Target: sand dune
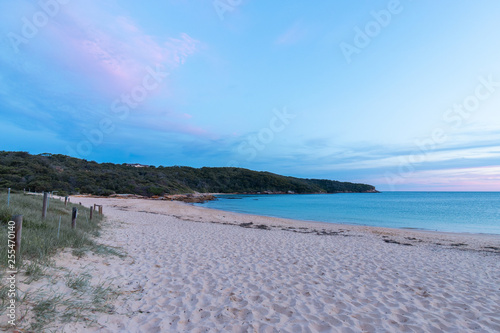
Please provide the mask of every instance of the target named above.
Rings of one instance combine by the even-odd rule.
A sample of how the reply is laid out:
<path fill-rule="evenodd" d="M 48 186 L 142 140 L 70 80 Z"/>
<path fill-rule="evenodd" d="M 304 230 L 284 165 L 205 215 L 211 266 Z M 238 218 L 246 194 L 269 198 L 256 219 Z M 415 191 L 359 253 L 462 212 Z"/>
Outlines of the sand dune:
<path fill-rule="evenodd" d="M 127 258 L 89 256 L 81 260 L 68 256 L 60 256 L 57 263 L 75 270 L 91 267 L 93 277 L 111 281 L 122 294 L 116 302 L 113 313 L 99 315 L 96 325 L 88 327 L 85 323 L 62 324 L 58 331 L 71 332 L 470 332 L 500 332 L 500 254 L 494 249 L 500 245 L 500 237 L 444 234 L 303 222 L 236 214 L 194 207 L 183 203 L 147 200 L 78 198 L 73 200 L 89 205 L 101 203 L 111 222 L 102 238 L 106 244 L 123 248 L 128 254 Z"/>

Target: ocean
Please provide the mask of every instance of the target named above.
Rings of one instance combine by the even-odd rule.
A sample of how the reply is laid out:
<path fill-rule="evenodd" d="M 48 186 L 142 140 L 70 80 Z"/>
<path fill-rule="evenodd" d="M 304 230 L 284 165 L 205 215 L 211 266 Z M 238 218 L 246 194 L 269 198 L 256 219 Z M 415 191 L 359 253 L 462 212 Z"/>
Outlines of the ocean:
<path fill-rule="evenodd" d="M 235 212 L 303 220 L 359 225 L 395 228 L 429 230 L 446 232 L 500 234 L 500 192 L 384 192 L 382 193 L 360 193 L 284 195 L 219 195 L 217 200 L 198 205 L 205 207 Z"/>

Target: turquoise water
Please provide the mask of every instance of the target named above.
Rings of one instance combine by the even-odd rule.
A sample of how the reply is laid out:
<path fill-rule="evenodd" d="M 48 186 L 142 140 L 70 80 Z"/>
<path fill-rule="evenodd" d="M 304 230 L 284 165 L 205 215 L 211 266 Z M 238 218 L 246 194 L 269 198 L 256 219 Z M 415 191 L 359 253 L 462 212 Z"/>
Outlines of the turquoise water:
<path fill-rule="evenodd" d="M 383 193 L 313 194 L 301 195 L 221 195 L 217 201 L 211 201 L 200 205 L 205 207 L 243 213 L 316 221 L 396 228 L 409 228 L 449 232 L 500 234 L 500 192 L 385 192 Z"/>

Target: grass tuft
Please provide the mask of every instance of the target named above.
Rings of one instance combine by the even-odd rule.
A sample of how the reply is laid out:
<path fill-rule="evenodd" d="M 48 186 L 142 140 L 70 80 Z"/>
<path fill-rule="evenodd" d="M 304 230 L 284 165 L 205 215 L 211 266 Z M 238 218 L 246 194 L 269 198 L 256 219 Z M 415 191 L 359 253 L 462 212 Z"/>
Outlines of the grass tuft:
<path fill-rule="evenodd" d="M 28 284 L 32 283 L 30 282 L 37 281 L 44 276 L 45 270 L 44 266 L 35 261 L 26 264 L 23 266 L 25 274 L 25 275 L 29 278 L 23 282 Z"/>
<path fill-rule="evenodd" d="M 90 284 L 90 280 L 91 276 L 87 274 L 83 274 L 78 276 L 74 276 L 69 273 L 68 274 L 66 278 L 66 284 L 68 287 L 80 292 L 84 292 L 87 289 Z"/>
<path fill-rule="evenodd" d="M 102 255 L 109 255 L 116 256 L 120 258 L 124 258 L 127 256 L 123 252 L 115 248 L 101 244 L 95 244 L 91 249 L 95 254 Z"/>
<path fill-rule="evenodd" d="M 45 298 L 41 298 L 37 299 L 35 304 L 32 309 L 35 316 L 35 321 L 31 325 L 31 329 L 36 332 L 40 331 L 48 324 L 52 322 L 57 315 L 58 311 L 58 307 L 61 303 L 63 299 L 63 294 L 56 294 Z"/>

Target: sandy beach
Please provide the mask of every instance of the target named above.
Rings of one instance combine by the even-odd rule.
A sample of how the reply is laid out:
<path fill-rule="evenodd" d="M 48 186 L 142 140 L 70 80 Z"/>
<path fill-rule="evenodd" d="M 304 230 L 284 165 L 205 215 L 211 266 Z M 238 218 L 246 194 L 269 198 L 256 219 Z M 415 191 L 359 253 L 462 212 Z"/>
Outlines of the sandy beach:
<path fill-rule="evenodd" d="M 108 220 L 99 241 L 120 249 L 128 255 L 124 258 L 89 254 L 79 259 L 64 251 L 56 257 L 57 265 L 76 271 L 90 271 L 94 280 L 110 281 L 120 294 L 109 313 L 97 313 L 97 322 L 91 325 L 85 322 L 60 324 L 58 332 L 500 332 L 500 236 L 437 233 L 409 230 L 399 230 L 307 222 L 232 213 L 196 207 L 185 203 L 155 200 L 73 197 L 71 202 L 81 202 L 85 205 L 102 204 Z"/>

